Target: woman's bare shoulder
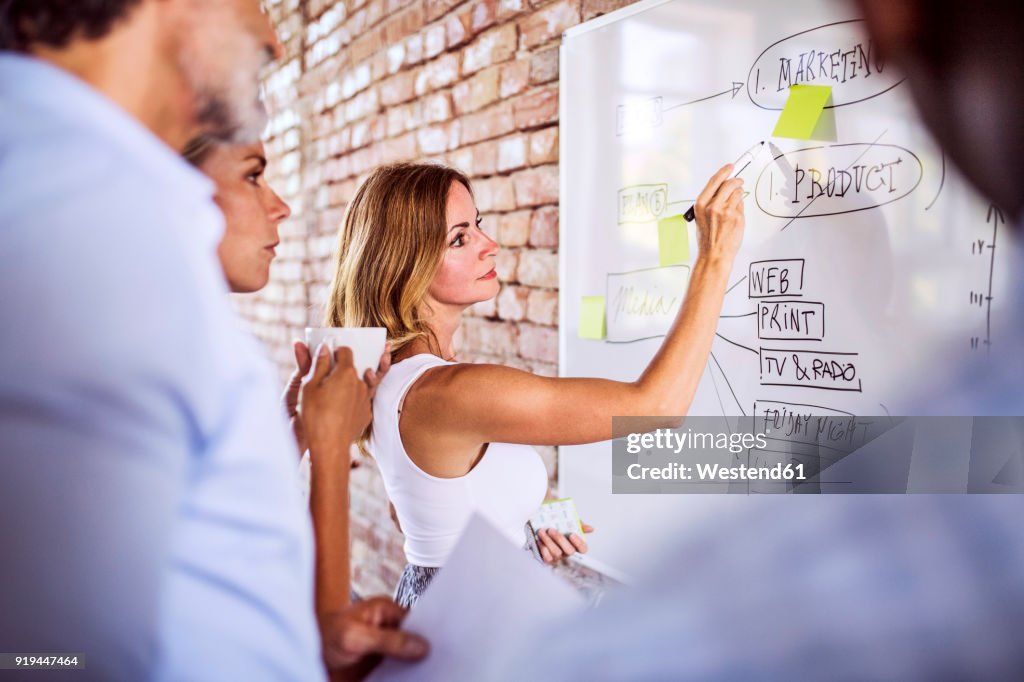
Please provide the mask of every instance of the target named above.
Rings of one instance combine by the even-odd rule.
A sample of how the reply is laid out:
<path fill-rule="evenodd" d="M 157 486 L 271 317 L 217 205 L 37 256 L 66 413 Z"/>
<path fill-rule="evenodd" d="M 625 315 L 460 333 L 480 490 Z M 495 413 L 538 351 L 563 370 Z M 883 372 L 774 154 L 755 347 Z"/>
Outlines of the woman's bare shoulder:
<path fill-rule="evenodd" d="M 430 368 L 416 381 L 407 394 L 407 400 L 423 401 L 434 406 L 458 404 L 465 402 L 476 402 L 482 400 L 493 400 L 495 393 L 512 382 L 536 376 L 528 372 L 504 365 L 491 363 L 463 363 L 459 362 Z"/>

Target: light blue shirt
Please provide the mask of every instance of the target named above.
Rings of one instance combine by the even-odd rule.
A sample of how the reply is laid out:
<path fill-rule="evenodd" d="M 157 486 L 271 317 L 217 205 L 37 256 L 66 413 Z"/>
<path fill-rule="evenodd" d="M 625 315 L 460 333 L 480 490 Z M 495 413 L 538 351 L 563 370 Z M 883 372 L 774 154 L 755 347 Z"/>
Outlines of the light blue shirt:
<path fill-rule="evenodd" d="M 239 328 L 215 253 L 223 222 L 212 200 L 213 185 L 129 115 L 87 85 L 59 69 L 27 57 L 0 52 L 0 536 L 0 652 L 75 652 L 85 655 L 86 680 L 318 680 L 324 677 L 313 607 L 312 533 L 296 479 L 297 455 L 276 398 L 275 376 L 257 343 Z"/>

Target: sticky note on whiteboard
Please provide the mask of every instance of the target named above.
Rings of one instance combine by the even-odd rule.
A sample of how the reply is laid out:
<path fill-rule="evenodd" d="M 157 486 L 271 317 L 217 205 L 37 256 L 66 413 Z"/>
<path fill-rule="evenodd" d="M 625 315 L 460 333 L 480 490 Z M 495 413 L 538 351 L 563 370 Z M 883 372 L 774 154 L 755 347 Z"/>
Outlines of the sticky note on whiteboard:
<path fill-rule="evenodd" d="M 676 215 L 658 221 L 659 262 L 660 267 L 687 263 L 689 259 L 687 224 L 683 215 Z"/>
<path fill-rule="evenodd" d="M 789 87 L 789 96 L 772 134 L 773 137 L 779 137 L 803 140 L 810 139 L 826 105 L 831 95 L 831 86 L 803 85 L 794 85 Z"/>
<path fill-rule="evenodd" d="M 581 302 L 579 328 L 579 338 L 600 340 L 605 338 L 606 334 L 605 305 L 605 296 L 583 296 Z"/>

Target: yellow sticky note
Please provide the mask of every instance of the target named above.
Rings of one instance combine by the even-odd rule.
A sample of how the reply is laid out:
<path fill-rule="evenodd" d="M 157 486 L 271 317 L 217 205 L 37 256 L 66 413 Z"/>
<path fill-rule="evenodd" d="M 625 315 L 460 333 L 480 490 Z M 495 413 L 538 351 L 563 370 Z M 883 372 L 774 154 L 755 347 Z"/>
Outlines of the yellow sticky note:
<path fill-rule="evenodd" d="M 772 135 L 778 137 L 805 140 L 810 138 L 831 94 L 831 86 L 803 85 L 794 85 L 789 87 L 789 96 Z"/>
<path fill-rule="evenodd" d="M 683 214 L 662 219 L 658 223 L 659 261 L 661 267 L 689 262 L 688 237 L 687 224 Z"/>
<path fill-rule="evenodd" d="M 606 335 L 605 312 L 605 296 L 583 296 L 581 303 L 579 330 L 579 338 L 603 340 Z"/>

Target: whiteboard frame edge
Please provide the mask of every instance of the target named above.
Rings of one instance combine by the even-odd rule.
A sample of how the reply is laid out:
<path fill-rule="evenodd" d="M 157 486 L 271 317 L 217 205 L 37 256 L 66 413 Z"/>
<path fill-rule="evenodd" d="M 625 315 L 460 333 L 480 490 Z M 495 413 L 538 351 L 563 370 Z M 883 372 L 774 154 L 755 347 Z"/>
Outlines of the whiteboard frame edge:
<path fill-rule="evenodd" d="M 559 312 L 558 377 L 566 378 L 567 347 L 568 343 L 566 286 L 567 274 L 567 252 L 562 246 L 566 241 L 567 226 L 572 221 L 571 212 L 567 212 L 563 199 L 566 193 L 568 176 L 566 162 L 567 145 L 565 136 L 560 133 L 567 101 L 566 88 L 559 86 L 559 293 Z M 670 3 L 675 0 L 642 0 L 634 4 L 595 18 L 568 29 L 562 34 L 559 51 L 559 83 L 566 72 L 566 41 L 654 8 Z M 577 555 L 576 560 L 583 565 L 624 585 L 631 584 L 632 578 L 620 570 L 588 555 Z M 558 496 L 566 497 L 561 474 L 562 457 L 559 451 L 558 462 Z"/>
<path fill-rule="evenodd" d="M 641 1 L 587 21 L 573 27 L 568 28 L 562 35 L 562 42 L 588 32 L 648 10 L 675 1 L 673 0 L 641 0 Z M 560 70 L 560 74 L 565 72 Z"/>
<path fill-rule="evenodd" d="M 567 319 L 565 294 L 567 263 L 566 250 L 562 247 L 565 243 L 567 218 L 566 213 L 566 207 L 563 201 L 567 187 L 567 166 L 564 162 L 567 144 L 561 130 L 567 103 L 566 89 L 562 87 L 560 79 L 559 92 L 559 249 L 558 256 L 559 278 L 559 304 L 558 317 L 559 333 L 558 356 L 558 377 L 565 377 L 565 364 L 567 357 L 567 336 L 565 332 Z M 566 56 L 563 43 L 559 49 L 559 73 L 563 75 L 566 64 Z M 559 492 L 561 492 L 561 483 L 559 479 Z"/>

